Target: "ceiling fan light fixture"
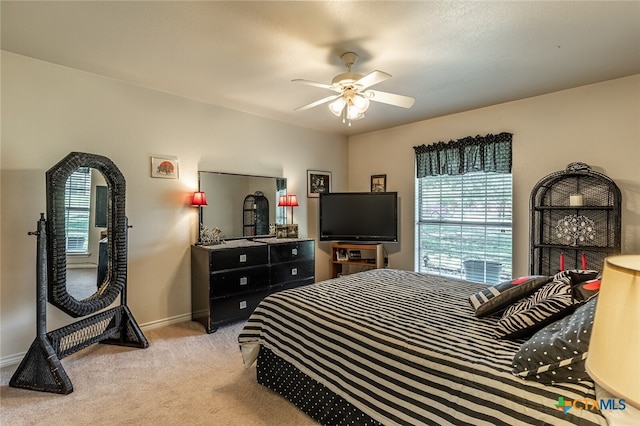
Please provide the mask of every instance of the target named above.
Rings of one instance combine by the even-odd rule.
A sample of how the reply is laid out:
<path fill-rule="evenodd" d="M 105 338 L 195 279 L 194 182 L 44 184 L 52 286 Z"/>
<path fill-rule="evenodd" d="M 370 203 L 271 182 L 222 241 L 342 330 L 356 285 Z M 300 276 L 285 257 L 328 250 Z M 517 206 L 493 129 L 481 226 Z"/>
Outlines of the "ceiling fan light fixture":
<path fill-rule="evenodd" d="M 359 56 L 353 52 L 346 52 L 340 56 L 348 72 L 337 74 L 333 79 L 331 85 L 300 79 L 296 79 L 292 81 L 331 90 L 337 94 L 323 98 L 298 108 L 295 110 L 305 110 L 327 103 L 332 114 L 341 118 L 343 123 L 347 123 L 351 127 L 351 121 L 364 118 L 364 112 L 368 110 L 371 101 L 382 103 L 405 108 L 410 108 L 415 102 L 414 98 L 402 95 L 374 90 L 369 90 L 369 88 L 391 78 L 391 75 L 382 71 L 375 70 L 365 75 L 352 72 L 352 68 Z"/>
<path fill-rule="evenodd" d="M 347 107 L 346 118 L 349 120 L 358 120 L 364 117 L 364 115 L 358 108 L 353 105 L 348 105 Z"/>
<path fill-rule="evenodd" d="M 370 100 L 365 97 L 361 95 L 357 95 L 353 97 L 353 104 L 361 113 L 365 112 L 368 108 L 370 104 Z"/>
<path fill-rule="evenodd" d="M 344 108 L 347 103 L 345 99 L 342 97 L 340 97 L 333 102 L 329 104 L 329 109 L 335 116 L 340 117 Z"/>

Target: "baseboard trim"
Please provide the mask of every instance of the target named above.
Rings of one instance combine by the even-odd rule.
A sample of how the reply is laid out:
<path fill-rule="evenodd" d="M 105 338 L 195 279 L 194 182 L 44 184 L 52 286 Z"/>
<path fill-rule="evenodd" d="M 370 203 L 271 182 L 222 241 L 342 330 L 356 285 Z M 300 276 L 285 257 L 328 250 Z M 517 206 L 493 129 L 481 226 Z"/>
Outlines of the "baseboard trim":
<path fill-rule="evenodd" d="M 162 327 L 187 321 L 191 321 L 191 313 L 190 313 L 180 315 L 146 323 L 144 324 L 140 324 L 140 327 L 143 332 L 160 328 Z M 8 367 L 19 364 L 22 360 L 26 354 L 26 352 L 11 355 L 0 358 L 0 368 Z"/>
<path fill-rule="evenodd" d="M 17 354 L 4 357 L 0 359 L 0 368 L 8 367 L 10 366 L 19 364 L 24 357 L 26 353 L 26 352 L 18 354 Z"/>
<path fill-rule="evenodd" d="M 155 329 L 174 324 L 187 321 L 191 321 L 192 317 L 192 313 L 188 313 L 180 315 L 163 319 L 139 325 L 143 332 L 146 331 Z"/>

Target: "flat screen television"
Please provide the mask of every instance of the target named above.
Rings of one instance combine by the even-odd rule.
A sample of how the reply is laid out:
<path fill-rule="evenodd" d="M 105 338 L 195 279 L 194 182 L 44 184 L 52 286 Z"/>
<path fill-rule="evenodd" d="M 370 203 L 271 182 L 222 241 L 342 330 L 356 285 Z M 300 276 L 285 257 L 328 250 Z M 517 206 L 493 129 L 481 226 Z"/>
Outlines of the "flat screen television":
<path fill-rule="evenodd" d="M 341 193 L 320 193 L 319 200 L 319 225 L 320 241 L 365 242 L 369 243 L 388 242 L 398 242 L 398 199 L 397 192 L 343 192 Z"/>

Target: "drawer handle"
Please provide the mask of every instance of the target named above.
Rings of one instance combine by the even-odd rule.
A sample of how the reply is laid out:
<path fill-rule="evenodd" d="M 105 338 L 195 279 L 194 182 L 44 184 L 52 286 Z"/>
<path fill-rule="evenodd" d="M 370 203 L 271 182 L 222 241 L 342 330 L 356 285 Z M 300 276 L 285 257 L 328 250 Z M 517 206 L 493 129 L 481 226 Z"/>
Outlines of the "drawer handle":
<path fill-rule="evenodd" d="M 243 300 L 239 302 L 239 309 L 246 309 L 247 307 L 247 302 Z"/>
<path fill-rule="evenodd" d="M 292 268 L 291 270 L 291 274 L 292 276 L 296 276 L 298 273 L 298 269 L 296 268 Z"/>
<path fill-rule="evenodd" d="M 298 250 L 297 248 L 293 248 L 291 251 L 292 256 L 297 256 L 298 254 Z"/>
<path fill-rule="evenodd" d="M 245 254 L 241 254 L 239 257 L 239 262 L 243 263 L 247 261 L 247 255 Z"/>
<path fill-rule="evenodd" d="M 247 285 L 248 283 L 248 278 L 246 277 L 241 277 L 239 283 L 241 285 Z"/>

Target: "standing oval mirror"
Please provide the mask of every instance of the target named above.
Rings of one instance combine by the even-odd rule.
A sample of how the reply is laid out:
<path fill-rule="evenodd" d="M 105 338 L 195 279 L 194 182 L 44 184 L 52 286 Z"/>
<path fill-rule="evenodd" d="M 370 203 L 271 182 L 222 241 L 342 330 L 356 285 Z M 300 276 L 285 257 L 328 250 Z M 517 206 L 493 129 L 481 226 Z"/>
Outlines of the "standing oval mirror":
<path fill-rule="evenodd" d="M 72 152 L 46 172 L 47 210 L 47 240 L 48 302 L 74 317 L 85 316 L 107 307 L 119 296 L 126 284 L 127 264 L 127 220 L 125 214 L 126 183 L 123 175 L 114 163 L 106 157 L 88 153 Z M 78 256 L 82 256 L 95 266 L 88 271 L 69 267 Z M 89 219 L 107 231 L 102 234 L 91 226 Z"/>

